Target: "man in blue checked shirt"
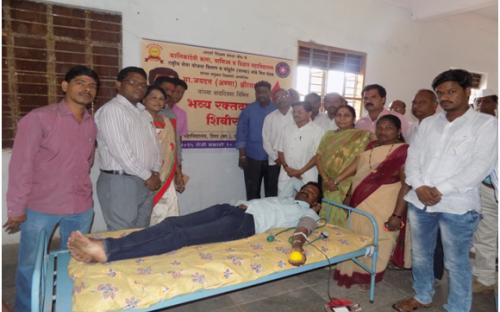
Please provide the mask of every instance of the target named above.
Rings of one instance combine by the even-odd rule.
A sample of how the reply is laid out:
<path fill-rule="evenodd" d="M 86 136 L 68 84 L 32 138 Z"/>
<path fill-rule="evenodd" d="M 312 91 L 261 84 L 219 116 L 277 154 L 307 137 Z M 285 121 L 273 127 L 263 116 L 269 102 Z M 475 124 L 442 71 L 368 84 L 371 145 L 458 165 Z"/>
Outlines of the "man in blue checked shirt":
<path fill-rule="evenodd" d="M 255 89 L 256 101 L 250 104 L 241 112 L 237 126 L 236 141 L 236 146 L 239 150 L 239 159 L 238 166 L 244 170 L 244 175 L 247 200 L 260 198 L 260 192 L 262 180 L 264 178 L 265 194 L 266 197 L 275 196 L 270 185 L 270 174 L 273 174 L 269 169 L 268 160 L 268 156 L 263 147 L 262 131 L 264 119 L 269 113 L 276 109 L 275 105 L 271 101 L 271 86 L 269 82 L 265 81 L 258 81 L 254 87 Z"/>

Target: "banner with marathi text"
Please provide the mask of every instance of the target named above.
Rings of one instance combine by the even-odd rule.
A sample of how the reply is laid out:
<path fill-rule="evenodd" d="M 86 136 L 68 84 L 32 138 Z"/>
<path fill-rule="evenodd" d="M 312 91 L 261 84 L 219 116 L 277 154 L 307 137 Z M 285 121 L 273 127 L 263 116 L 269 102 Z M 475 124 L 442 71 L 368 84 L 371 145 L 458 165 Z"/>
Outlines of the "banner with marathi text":
<path fill-rule="evenodd" d="M 149 75 L 148 79 L 150 83 L 160 76 L 172 76 L 176 74 L 188 84 L 188 88 L 178 106 L 187 112 L 188 120 L 188 134 L 183 137 L 183 148 L 227 148 L 234 147 L 236 128 L 240 112 L 250 103 L 255 102 L 254 84 L 261 80 L 269 81 L 273 89 L 281 88 L 288 89 L 292 86 L 291 73 L 292 60 L 219 49 L 143 39 L 142 46 L 143 67 Z"/>

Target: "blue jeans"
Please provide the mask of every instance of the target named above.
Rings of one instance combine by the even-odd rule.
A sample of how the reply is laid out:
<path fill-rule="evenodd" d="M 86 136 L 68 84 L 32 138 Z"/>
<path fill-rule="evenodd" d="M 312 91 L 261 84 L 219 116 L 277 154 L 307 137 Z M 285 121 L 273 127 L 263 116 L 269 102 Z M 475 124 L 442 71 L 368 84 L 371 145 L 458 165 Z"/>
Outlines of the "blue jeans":
<path fill-rule="evenodd" d="M 65 249 L 68 238 L 72 231 L 80 230 L 83 234 L 89 232 L 93 217 L 93 208 L 82 213 L 71 215 L 59 215 L 47 214 L 27 209 L 26 212 L 26 221 L 21 224 L 21 237 L 18 255 L 18 263 L 16 275 L 16 293 L 15 312 L 31 311 L 31 291 L 32 277 L 36 256 L 36 249 L 39 236 L 43 232 L 50 237 L 59 223 L 60 228 L 61 244 L 61 249 Z"/>
<path fill-rule="evenodd" d="M 469 250 L 472 244 L 472 239 L 479 220 L 479 214 L 473 210 L 461 215 L 446 213 L 430 213 L 416 207 L 409 203 L 409 222 L 411 226 L 412 250 L 412 263 L 413 285 L 416 294 L 414 298 L 422 304 L 431 304 L 434 293 L 433 283 L 434 279 L 433 261 L 436 242 L 437 230 L 440 229 L 444 255 L 444 264 L 449 273 L 449 287 L 448 302 L 444 307 L 447 311 L 452 312 L 470 311 L 472 299 L 471 285 L 472 281 L 472 273 L 469 258 Z"/>
<path fill-rule="evenodd" d="M 187 246 L 208 243 L 220 242 L 240 239 L 251 236 L 255 234 L 255 228 L 253 216 L 247 213 L 242 209 L 226 204 L 222 204 L 212 206 L 203 210 L 187 215 L 167 218 L 161 222 L 151 227 L 130 234 L 121 238 L 114 239 L 110 238 L 104 240 L 107 257 L 108 261 L 127 259 L 161 254 Z"/>

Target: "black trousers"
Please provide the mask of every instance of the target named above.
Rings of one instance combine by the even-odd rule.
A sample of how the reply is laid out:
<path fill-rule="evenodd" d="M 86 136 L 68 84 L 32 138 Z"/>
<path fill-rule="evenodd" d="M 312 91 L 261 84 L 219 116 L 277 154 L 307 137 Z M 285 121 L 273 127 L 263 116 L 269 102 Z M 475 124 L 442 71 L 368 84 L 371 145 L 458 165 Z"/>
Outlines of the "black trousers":
<path fill-rule="evenodd" d="M 280 170 L 280 166 L 278 165 L 268 166 L 268 160 L 257 160 L 247 157 L 247 165 L 244 170 L 244 175 L 246 191 L 247 200 L 261 198 L 260 190 L 261 191 L 262 180 L 264 180 L 265 197 L 277 196 L 277 190 L 278 178 Z"/>

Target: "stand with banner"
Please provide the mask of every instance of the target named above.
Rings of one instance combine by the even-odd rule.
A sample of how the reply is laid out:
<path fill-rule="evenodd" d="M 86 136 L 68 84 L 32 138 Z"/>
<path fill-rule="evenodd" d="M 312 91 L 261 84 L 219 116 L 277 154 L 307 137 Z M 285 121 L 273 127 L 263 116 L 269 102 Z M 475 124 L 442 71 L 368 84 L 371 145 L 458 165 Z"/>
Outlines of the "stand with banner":
<path fill-rule="evenodd" d="M 188 120 L 188 134 L 183 137 L 183 148 L 227 148 L 234 147 L 236 128 L 240 112 L 250 103 L 255 101 L 254 84 L 261 80 L 268 81 L 274 90 L 280 88 L 287 89 L 291 87 L 291 60 L 232 51 L 166 42 L 142 39 L 142 45 L 143 67 L 149 75 L 148 79 L 151 84 L 159 76 L 177 76 L 185 81 L 189 87 L 181 101 L 178 105 L 187 112 Z"/>

